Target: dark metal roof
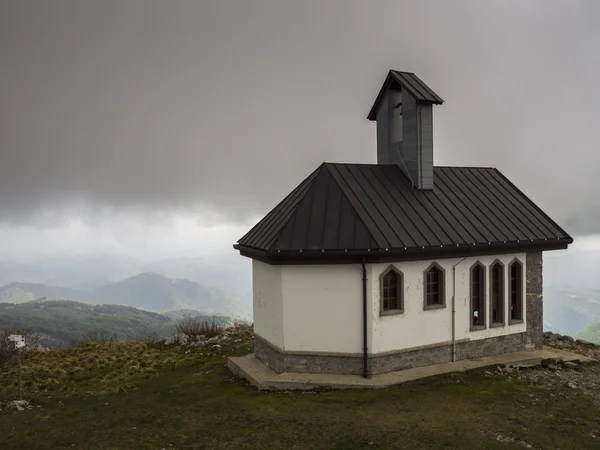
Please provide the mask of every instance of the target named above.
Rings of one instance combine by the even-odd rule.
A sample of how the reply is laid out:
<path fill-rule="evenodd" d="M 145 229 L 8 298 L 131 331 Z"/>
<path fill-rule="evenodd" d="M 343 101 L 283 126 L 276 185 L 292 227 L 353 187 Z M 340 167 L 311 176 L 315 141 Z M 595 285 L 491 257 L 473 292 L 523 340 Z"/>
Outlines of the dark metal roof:
<path fill-rule="evenodd" d="M 246 255 L 268 261 L 278 261 L 287 256 L 318 259 L 333 255 L 340 259 L 389 254 L 392 259 L 399 260 L 398 253 L 414 259 L 433 253 L 451 256 L 465 251 L 474 252 L 525 251 L 529 249 L 545 250 L 563 248 L 572 242 L 572 238 L 495 168 L 434 167 L 434 190 L 416 190 L 397 165 L 344 164 L 324 163 L 308 177 L 241 239 L 234 247 Z"/>
<path fill-rule="evenodd" d="M 437 104 L 441 104 L 445 101 L 440 97 L 420 79 L 414 73 L 391 70 L 388 74 L 384 83 L 368 115 L 368 120 L 375 120 L 378 105 L 387 89 L 391 87 L 404 89 L 410 93 L 417 101 Z"/>

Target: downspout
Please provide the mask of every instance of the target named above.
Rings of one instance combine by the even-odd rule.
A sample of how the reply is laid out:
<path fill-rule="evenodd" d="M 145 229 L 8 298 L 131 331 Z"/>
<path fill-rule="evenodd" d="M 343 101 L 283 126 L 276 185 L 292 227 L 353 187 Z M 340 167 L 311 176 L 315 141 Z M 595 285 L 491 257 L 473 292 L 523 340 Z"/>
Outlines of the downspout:
<path fill-rule="evenodd" d="M 422 151 L 422 105 L 417 102 L 416 108 L 418 113 L 417 130 L 417 174 L 418 172 L 417 179 L 417 184 L 418 182 L 417 188 L 421 189 L 423 184 L 422 179 L 422 156 L 423 158 Z"/>
<path fill-rule="evenodd" d="M 455 299 L 456 291 L 456 276 L 455 278 L 456 270 L 456 266 L 462 262 L 467 258 L 465 257 L 458 262 L 453 266 L 453 284 L 452 307 L 452 362 L 456 362 L 456 303 Z"/>
<path fill-rule="evenodd" d="M 363 257 L 361 261 L 362 266 L 363 278 L 363 343 L 363 377 L 368 379 L 368 358 L 367 335 L 367 314 L 368 310 L 367 305 L 367 277 L 365 263 L 365 258 Z"/>

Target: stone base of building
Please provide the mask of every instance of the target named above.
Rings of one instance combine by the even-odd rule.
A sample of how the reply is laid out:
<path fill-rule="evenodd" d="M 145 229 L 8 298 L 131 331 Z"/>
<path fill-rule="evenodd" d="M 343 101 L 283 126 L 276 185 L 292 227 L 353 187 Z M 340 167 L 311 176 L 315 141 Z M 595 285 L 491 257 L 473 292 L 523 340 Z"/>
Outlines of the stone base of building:
<path fill-rule="evenodd" d="M 363 354 L 308 353 L 284 352 L 259 336 L 255 336 L 254 345 L 254 353 L 255 357 L 276 373 L 290 372 L 295 373 L 314 373 L 363 375 Z M 381 354 L 369 355 L 367 364 L 369 375 L 374 375 L 418 367 L 452 362 L 452 342 L 442 343 Z M 531 351 L 536 350 L 536 344 L 532 343 L 528 334 L 523 332 L 492 338 L 477 340 L 464 340 L 456 342 L 456 360 L 474 359 L 478 358 L 522 351 Z"/>

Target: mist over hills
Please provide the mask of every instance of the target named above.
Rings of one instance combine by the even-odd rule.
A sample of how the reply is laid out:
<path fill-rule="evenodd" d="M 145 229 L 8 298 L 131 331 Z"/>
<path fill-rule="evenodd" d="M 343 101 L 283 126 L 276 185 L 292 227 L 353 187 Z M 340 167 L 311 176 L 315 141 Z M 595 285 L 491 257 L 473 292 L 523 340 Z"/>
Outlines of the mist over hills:
<path fill-rule="evenodd" d="M 566 251 L 544 252 L 544 330 L 563 334 L 571 335 L 600 344 L 600 279 L 600 250 L 580 250 L 570 249 Z"/>
<path fill-rule="evenodd" d="M 571 249 L 551 252 L 545 252 L 543 255 L 543 266 L 544 286 L 569 286 L 584 289 L 600 289 L 600 250 L 578 250 Z"/>
<path fill-rule="evenodd" d="M 13 282 L 0 288 L 0 302 L 7 303 L 21 303 L 38 299 L 46 300 L 55 299 L 63 299 L 96 304 L 116 304 L 157 311 L 168 311 L 184 309 L 198 311 L 208 315 L 223 314 L 230 316 L 247 318 L 251 317 L 250 305 L 238 295 L 215 288 L 201 285 L 192 281 L 168 278 L 160 274 L 145 272 L 115 283 L 110 283 L 87 289 L 79 289 L 45 285 L 47 284 Z"/>
<path fill-rule="evenodd" d="M 249 299 L 251 286 L 251 262 L 247 259 L 233 253 L 222 255 L 215 255 L 192 258 L 173 258 L 151 261 L 144 261 L 124 255 L 108 255 L 104 254 L 75 257 L 61 257 L 24 262 L 20 261 L 0 261 L 0 287 L 13 282 L 30 283 L 39 283 L 53 286 L 88 289 L 124 280 L 145 272 L 153 272 L 169 278 L 190 280 L 201 285 L 218 288 Z"/>

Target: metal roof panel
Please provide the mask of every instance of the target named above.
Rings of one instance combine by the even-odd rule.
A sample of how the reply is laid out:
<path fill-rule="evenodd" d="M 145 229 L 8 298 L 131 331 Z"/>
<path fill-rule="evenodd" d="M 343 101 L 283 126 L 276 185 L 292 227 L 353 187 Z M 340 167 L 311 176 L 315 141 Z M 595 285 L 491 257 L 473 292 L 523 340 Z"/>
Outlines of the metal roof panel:
<path fill-rule="evenodd" d="M 241 239 L 236 247 L 268 252 L 330 251 L 411 250 L 468 246 L 487 244 L 494 247 L 517 244 L 521 242 L 537 242 L 562 240 L 565 244 L 572 242 L 570 236 L 496 169 L 488 168 L 434 167 L 434 189 L 422 190 L 414 188 L 402 170 L 395 165 L 351 164 L 324 163 L 308 177 Z"/>

